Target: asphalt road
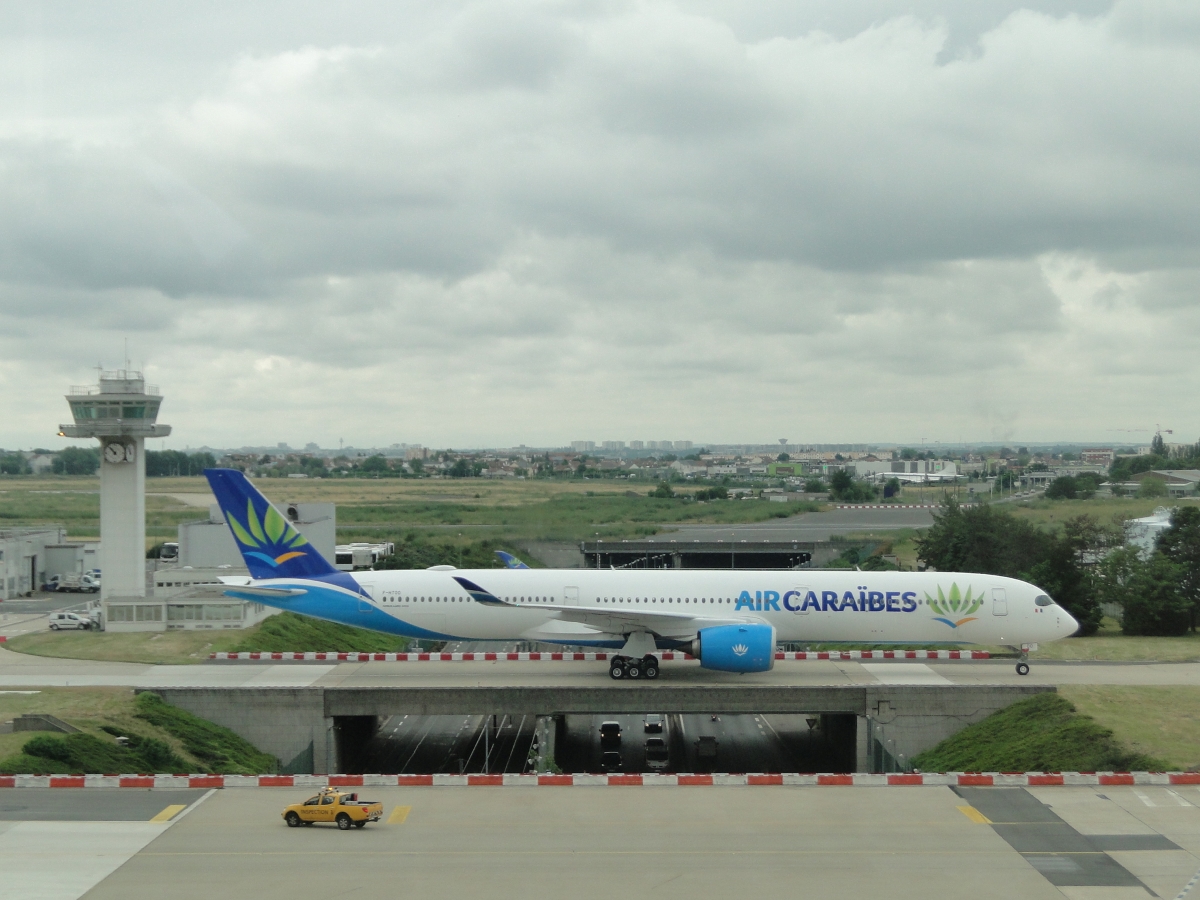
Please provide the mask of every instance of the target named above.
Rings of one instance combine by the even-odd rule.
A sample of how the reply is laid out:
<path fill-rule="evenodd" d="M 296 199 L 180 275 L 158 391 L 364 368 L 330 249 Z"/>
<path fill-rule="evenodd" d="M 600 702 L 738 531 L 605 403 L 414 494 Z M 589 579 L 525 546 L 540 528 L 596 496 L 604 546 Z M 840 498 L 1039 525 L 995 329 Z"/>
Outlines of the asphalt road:
<path fill-rule="evenodd" d="M 385 804 L 385 821 L 345 833 L 328 826 L 289 830 L 278 816 L 281 808 L 312 793 L 303 789 L 224 790 L 214 794 L 129 854 L 91 889 L 89 900 L 154 900 L 165 895 L 182 900 L 217 896 L 274 898 L 383 892 L 425 897 L 564 898 L 597 893 L 643 893 L 666 899 L 855 894 L 911 900 L 933 896 L 946 900 L 1132 900 L 1176 896 L 1200 865 L 1200 789 L 1059 787 L 1038 789 L 708 787 L 704 788 L 369 788 L 369 797 Z M 35 835 L 0 831 L 0 867 L 19 861 L 27 881 L 44 887 L 106 840 L 103 832 L 72 834 L 69 854 L 49 835 L 34 853 Z M 73 900 L 84 892 L 42 890 L 21 896 Z M 73 793 L 86 806 L 96 792 Z M 13 886 L 7 867 L 0 893 Z"/>
<path fill-rule="evenodd" d="M 897 507 L 877 509 L 839 509 L 818 513 L 809 513 L 757 523 L 736 525 L 688 525 L 664 532 L 649 540 L 673 539 L 679 541 L 701 540 L 706 541 L 734 540 L 739 541 L 827 541 L 834 535 L 861 532 L 873 532 L 913 528 L 927 528 L 932 525 L 934 509 L 909 509 Z"/>
<path fill-rule="evenodd" d="M 357 772 L 396 774 L 474 774 L 483 773 L 520 774 L 525 772 L 535 725 L 535 717 L 436 716 L 401 715 L 389 717 L 382 722 L 375 736 L 362 747 L 361 754 L 348 769 Z"/>

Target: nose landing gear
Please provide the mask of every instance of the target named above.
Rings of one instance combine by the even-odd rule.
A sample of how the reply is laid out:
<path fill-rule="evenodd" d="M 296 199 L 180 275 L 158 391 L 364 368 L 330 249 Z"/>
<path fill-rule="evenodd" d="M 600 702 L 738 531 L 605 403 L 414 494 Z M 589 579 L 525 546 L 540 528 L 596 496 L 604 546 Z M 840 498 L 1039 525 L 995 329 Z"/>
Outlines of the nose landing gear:
<path fill-rule="evenodd" d="M 654 655 L 648 655 L 640 659 L 622 656 L 615 657 L 610 663 L 609 672 L 610 676 L 613 680 L 636 679 L 644 678 L 652 680 L 657 678 L 659 674 L 659 661 Z"/>
<path fill-rule="evenodd" d="M 1024 676 L 1029 674 L 1030 668 L 1029 664 L 1024 661 L 1016 663 L 1016 671 L 1018 675 Z"/>

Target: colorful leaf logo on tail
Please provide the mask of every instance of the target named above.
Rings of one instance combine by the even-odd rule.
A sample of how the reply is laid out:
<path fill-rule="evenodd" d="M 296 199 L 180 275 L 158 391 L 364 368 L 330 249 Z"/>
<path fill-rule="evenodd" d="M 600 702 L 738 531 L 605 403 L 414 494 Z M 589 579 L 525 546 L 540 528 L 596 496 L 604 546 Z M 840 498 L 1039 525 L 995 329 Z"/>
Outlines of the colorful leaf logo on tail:
<path fill-rule="evenodd" d="M 926 592 L 925 599 L 930 609 L 936 613 L 935 620 L 943 622 L 952 628 L 956 628 L 977 618 L 974 614 L 982 607 L 984 597 L 983 593 L 973 596 L 969 585 L 965 593 L 961 593 L 957 583 L 952 583 L 949 595 L 943 593 L 942 586 L 938 586 L 936 599 Z"/>
<path fill-rule="evenodd" d="M 254 508 L 252 500 L 247 498 L 246 524 L 242 524 L 232 515 L 227 513 L 227 518 L 238 541 L 246 548 L 255 548 L 244 550 L 245 555 L 258 559 L 272 567 L 277 567 L 290 560 L 308 554 L 294 549 L 308 544 L 305 537 L 292 527 L 274 507 L 268 505 L 264 516 L 260 519 Z"/>

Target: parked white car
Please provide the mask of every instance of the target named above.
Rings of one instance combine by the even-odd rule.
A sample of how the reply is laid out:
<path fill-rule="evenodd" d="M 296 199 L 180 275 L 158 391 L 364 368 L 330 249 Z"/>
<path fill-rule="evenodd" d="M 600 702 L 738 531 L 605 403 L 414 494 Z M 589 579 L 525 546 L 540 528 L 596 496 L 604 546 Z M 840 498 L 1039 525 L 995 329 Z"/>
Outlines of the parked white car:
<path fill-rule="evenodd" d="M 90 616 L 67 612 L 58 612 L 50 614 L 48 627 L 52 630 L 89 630 L 92 624 Z"/>

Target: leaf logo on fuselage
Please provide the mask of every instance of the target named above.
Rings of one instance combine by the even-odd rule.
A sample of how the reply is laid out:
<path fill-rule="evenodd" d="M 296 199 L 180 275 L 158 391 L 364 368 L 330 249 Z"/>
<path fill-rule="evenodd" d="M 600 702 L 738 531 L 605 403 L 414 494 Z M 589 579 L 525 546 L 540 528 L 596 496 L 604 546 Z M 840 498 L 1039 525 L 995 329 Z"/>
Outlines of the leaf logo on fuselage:
<path fill-rule="evenodd" d="M 983 593 L 973 596 L 970 585 L 963 594 L 956 583 L 952 583 L 948 596 L 943 592 L 942 587 L 938 586 L 936 599 L 925 591 L 925 600 L 930 609 L 936 613 L 935 620 L 944 623 L 954 629 L 977 618 L 974 614 L 981 608 L 984 597 Z"/>
<path fill-rule="evenodd" d="M 248 498 L 246 523 L 242 524 L 232 514 L 225 514 L 239 543 L 243 545 L 245 555 L 256 558 L 274 568 L 290 560 L 308 554 L 294 549 L 308 544 L 305 537 L 289 524 L 274 507 L 268 505 L 264 516 L 260 519 L 254 508 L 252 500 Z"/>

